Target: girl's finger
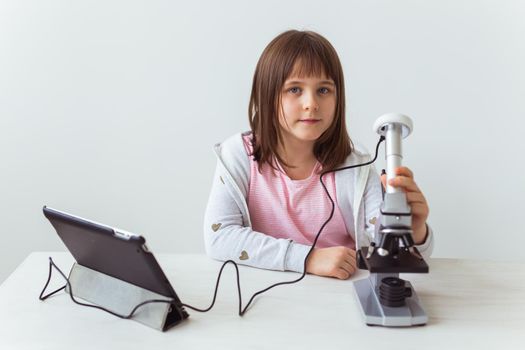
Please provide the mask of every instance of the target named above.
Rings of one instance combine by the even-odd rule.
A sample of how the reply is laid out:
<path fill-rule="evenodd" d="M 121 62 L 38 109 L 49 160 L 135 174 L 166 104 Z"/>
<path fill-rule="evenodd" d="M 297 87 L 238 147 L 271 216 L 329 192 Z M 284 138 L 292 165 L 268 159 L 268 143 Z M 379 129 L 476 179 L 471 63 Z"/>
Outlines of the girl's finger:
<path fill-rule="evenodd" d="M 352 260 L 355 259 L 356 253 L 356 251 L 352 249 L 348 248 L 347 249 L 347 257 Z"/>
<path fill-rule="evenodd" d="M 342 268 L 338 268 L 335 277 L 336 277 L 340 279 L 345 280 L 349 278 L 351 274 L 350 272 Z"/>
<path fill-rule="evenodd" d="M 397 167 L 395 170 L 395 174 L 398 175 L 405 176 L 410 178 L 414 178 L 413 173 L 408 167 Z"/>
<path fill-rule="evenodd" d="M 398 176 L 388 182 L 391 186 L 403 188 L 405 191 L 410 192 L 421 192 L 416 184 L 413 179 L 408 177 L 402 176 Z"/>
<path fill-rule="evenodd" d="M 407 200 L 409 204 L 416 203 L 420 203 L 425 205 L 427 204 L 426 200 L 424 196 L 421 192 L 407 192 L 406 195 Z"/>
<path fill-rule="evenodd" d="M 424 217 L 428 216 L 429 211 L 427 206 L 420 203 L 413 203 L 415 204 L 411 204 L 411 212 L 413 216 L 417 216 Z"/>
<path fill-rule="evenodd" d="M 350 273 L 352 273 L 356 270 L 355 263 L 350 263 L 344 260 L 340 267 L 341 268 L 342 268 Z"/>
<path fill-rule="evenodd" d="M 346 256 L 343 260 L 348 262 L 351 263 L 355 262 L 356 260 L 356 255 L 355 251 L 351 250 L 351 253 Z"/>

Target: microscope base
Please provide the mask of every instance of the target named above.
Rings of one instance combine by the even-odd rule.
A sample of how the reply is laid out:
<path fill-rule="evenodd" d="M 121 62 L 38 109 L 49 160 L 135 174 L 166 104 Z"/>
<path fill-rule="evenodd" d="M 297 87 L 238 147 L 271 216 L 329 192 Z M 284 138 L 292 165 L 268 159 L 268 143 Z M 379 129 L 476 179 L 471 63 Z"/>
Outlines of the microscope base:
<path fill-rule="evenodd" d="M 376 282 L 385 277 L 398 277 L 398 274 L 372 274 L 369 278 L 359 280 L 354 282 L 354 288 L 360 303 L 361 310 L 367 325 L 376 325 L 390 327 L 404 327 L 425 325 L 428 321 L 428 318 L 421 306 L 419 299 L 412 286 L 408 281 L 405 282 L 406 286 L 412 289 L 412 296 L 405 298 L 406 305 L 399 307 L 389 307 L 381 304 L 379 300 L 379 293 L 376 287 Z"/>

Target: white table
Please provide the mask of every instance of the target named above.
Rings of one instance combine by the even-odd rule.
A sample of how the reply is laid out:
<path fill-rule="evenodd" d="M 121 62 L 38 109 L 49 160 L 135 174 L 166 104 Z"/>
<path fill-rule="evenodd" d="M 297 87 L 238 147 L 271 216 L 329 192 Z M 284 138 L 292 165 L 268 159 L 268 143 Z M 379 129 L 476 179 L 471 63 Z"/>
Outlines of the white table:
<path fill-rule="evenodd" d="M 430 274 L 405 274 L 400 276 L 412 282 L 429 317 L 428 325 L 422 327 L 404 328 L 369 327 L 364 324 L 357 300 L 354 294 L 352 281 L 366 277 L 368 272 L 360 271 L 350 280 L 345 281 L 308 275 L 299 284 L 277 287 L 256 298 L 245 316 L 239 318 L 234 266 L 225 268 L 215 307 L 209 313 L 200 313 L 187 309 L 191 316 L 188 320 L 164 333 L 152 329 L 132 320 L 123 320 L 101 311 L 75 305 L 63 291 L 43 302 L 37 299 L 47 277 L 49 255 L 63 271 L 68 271 L 74 259 L 68 253 L 33 252 L 0 287 L 0 349 L 7 349 L 233 349 L 333 349 L 337 348 L 402 349 L 525 349 L 525 264 L 518 264 L 452 259 L 430 259 Z M 208 306 L 212 297 L 217 274 L 221 264 L 202 255 L 167 255 L 158 254 L 157 258 L 182 301 L 193 306 L 203 308 Z M 245 267 L 240 267 L 244 306 L 254 292 L 280 281 L 298 278 L 297 273 L 268 271 Z M 64 283 L 55 270 L 49 292 L 55 289 Z"/>

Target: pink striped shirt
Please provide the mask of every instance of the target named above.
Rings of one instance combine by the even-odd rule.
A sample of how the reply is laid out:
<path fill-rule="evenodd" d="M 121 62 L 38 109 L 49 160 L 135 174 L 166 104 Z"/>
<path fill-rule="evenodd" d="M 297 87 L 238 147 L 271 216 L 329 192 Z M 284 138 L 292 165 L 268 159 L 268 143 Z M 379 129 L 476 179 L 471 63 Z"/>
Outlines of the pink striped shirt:
<path fill-rule="evenodd" d="M 258 170 L 258 163 L 250 157 L 251 172 L 247 202 L 252 224 L 252 229 L 277 238 L 291 239 L 295 242 L 308 245 L 312 244 L 316 234 L 330 215 L 332 206 L 319 180 L 322 167 L 318 161 L 311 174 L 308 178 L 300 180 L 293 180 L 288 177 L 279 163 L 278 166 L 280 171 L 273 173 L 271 167 L 266 164 L 261 168 L 262 174 Z M 335 176 L 333 172 L 324 176 L 323 180 L 335 204 L 334 215 L 321 234 L 316 246 L 320 248 L 335 246 L 344 246 L 355 249 L 355 243 L 348 231 L 337 203 L 335 183 Z M 251 134 L 243 136 L 244 146 L 249 156 L 252 151 Z"/>

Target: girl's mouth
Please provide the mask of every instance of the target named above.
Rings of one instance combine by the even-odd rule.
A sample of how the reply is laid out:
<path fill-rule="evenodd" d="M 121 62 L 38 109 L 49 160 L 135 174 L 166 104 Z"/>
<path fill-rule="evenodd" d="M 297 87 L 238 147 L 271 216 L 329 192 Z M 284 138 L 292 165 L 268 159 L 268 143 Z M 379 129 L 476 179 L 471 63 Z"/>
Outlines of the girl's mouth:
<path fill-rule="evenodd" d="M 321 121 L 319 120 L 321 119 L 302 119 L 304 120 L 299 120 L 299 121 L 304 123 L 308 125 L 310 125 L 314 124 Z"/>

